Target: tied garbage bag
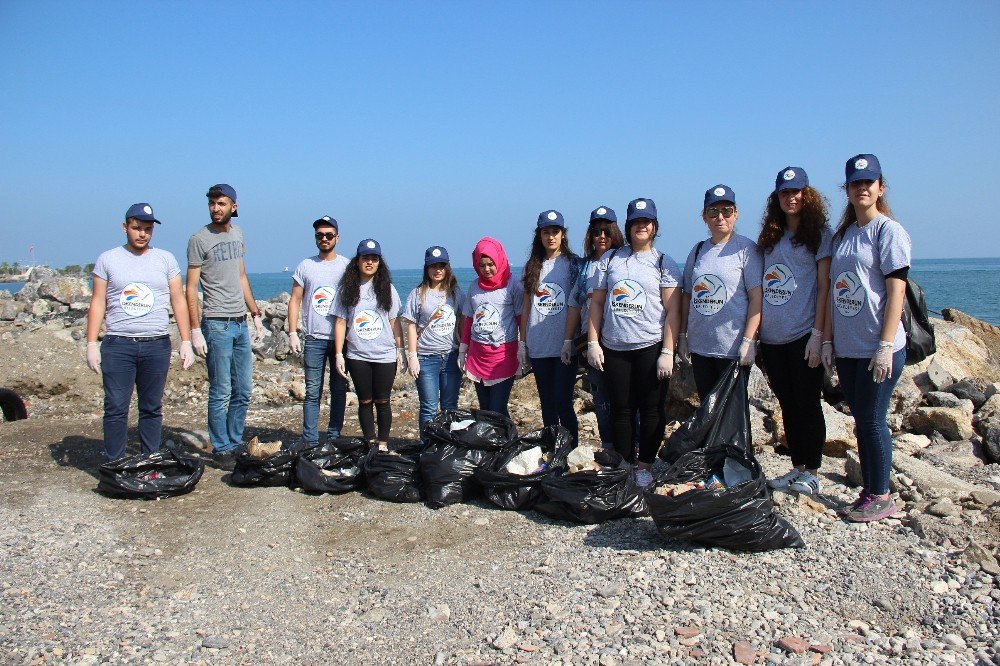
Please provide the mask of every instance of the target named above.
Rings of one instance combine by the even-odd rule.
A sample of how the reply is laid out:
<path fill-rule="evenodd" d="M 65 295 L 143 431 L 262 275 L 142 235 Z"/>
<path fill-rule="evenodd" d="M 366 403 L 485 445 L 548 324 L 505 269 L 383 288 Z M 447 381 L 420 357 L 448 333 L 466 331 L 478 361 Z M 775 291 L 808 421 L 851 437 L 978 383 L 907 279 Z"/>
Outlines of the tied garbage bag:
<path fill-rule="evenodd" d="M 799 534 L 785 519 L 776 515 L 767 489 L 765 477 L 754 455 L 750 435 L 749 408 L 745 386 L 746 369 L 741 369 L 735 362 L 717 384 L 709 398 L 690 420 L 709 432 L 718 433 L 718 438 L 705 440 L 697 448 L 681 453 L 645 494 L 646 504 L 659 532 L 668 539 L 751 552 L 805 546 Z M 706 412 L 727 424 L 716 428 L 707 422 Z"/>
<path fill-rule="evenodd" d="M 530 509 L 542 495 L 541 484 L 544 479 L 564 473 L 566 466 L 566 458 L 573 446 L 571 433 L 563 426 L 551 426 L 530 433 L 519 438 L 510 446 L 499 452 L 489 465 L 476 470 L 475 477 L 482 486 L 488 499 L 501 508 L 511 510 Z M 518 468 L 512 470 L 512 466 L 524 453 L 536 450 L 549 460 L 529 470 Z M 528 471 L 523 475 L 520 471 Z"/>
<path fill-rule="evenodd" d="M 166 447 L 150 454 L 141 454 L 106 463 L 100 467 L 98 491 L 111 496 L 132 499 L 159 499 L 189 493 L 203 476 L 204 462 L 196 458 L 184 455 L 172 447 Z"/>
<path fill-rule="evenodd" d="M 304 442 L 294 442 L 287 447 L 282 446 L 275 451 L 274 443 L 261 445 L 255 438 L 238 450 L 236 456 L 236 464 L 229 480 L 234 484 L 241 486 L 295 486 L 295 462 L 301 454 L 318 447 L 318 443 L 310 445 Z"/>
<path fill-rule="evenodd" d="M 476 470 L 488 465 L 500 450 L 510 445 L 516 439 L 516 426 L 509 418 L 499 413 L 476 409 L 472 410 L 445 410 L 423 426 L 422 433 L 429 446 L 420 455 L 420 467 L 423 486 L 428 505 L 436 509 L 466 500 L 479 495 L 480 487 L 475 477 Z"/>
<path fill-rule="evenodd" d="M 362 485 L 363 478 L 361 467 L 365 458 L 369 452 L 369 447 L 363 440 L 343 438 L 308 451 L 298 457 L 295 467 L 295 475 L 298 483 L 305 491 L 324 493 L 342 493 L 358 489 Z"/>
<path fill-rule="evenodd" d="M 381 450 L 376 446 L 372 447 L 362 464 L 362 471 L 368 492 L 381 499 L 398 502 L 419 502 L 423 497 L 419 468 L 419 457 L 424 445 L 419 442 L 406 442 L 399 444 L 390 444 L 389 450 Z"/>
<path fill-rule="evenodd" d="M 634 475 L 618 452 L 608 451 L 595 451 L 594 458 L 599 469 L 586 469 L 580 472 L 548 477 L 541 482 L 542 496 L 533 508 L 546 516 L 558 519 L 590 524 L 595 524 L 613 519 L 645 515 L 646 509 L 642 494 L 635 482 Z"/>

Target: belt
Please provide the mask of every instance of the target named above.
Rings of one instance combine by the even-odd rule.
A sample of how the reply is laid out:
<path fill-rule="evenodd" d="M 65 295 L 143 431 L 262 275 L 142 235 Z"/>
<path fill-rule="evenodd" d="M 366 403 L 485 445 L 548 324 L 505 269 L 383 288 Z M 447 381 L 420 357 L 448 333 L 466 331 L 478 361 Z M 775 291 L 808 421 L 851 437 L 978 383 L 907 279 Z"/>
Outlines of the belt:
<path fill-rule="evenodd" d="M 123 339 L 135 342 L 149 342 L 170 338 L 169 334 L 162 334 L 162 335 L 139 337 L 140 336 L 133 336 L 113 335 L 105 336 L 105 338 Z"/>
<path fill-rule="evenodd" d="M 213 317 L 207 316 L 203 318 L 210 321 L 238 322 L 246 322 L 246 314 L 240 316 L 226 317 L 225 316 L 219 317 Z"/>

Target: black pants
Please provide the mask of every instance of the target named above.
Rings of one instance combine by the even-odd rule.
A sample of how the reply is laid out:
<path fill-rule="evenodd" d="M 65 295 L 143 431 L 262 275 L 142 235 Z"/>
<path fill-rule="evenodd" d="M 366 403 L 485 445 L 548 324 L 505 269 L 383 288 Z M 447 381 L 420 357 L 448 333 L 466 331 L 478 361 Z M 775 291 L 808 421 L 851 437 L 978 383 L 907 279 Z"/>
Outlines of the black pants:
<path fill-rule="evenodd" d="M 793 465 L 803 466 L 807 469 L 817 469 L 821 466 L 823 446 L 826 438 L 825 423 L 821 403 L 824 370 L 821 364 L 815 368 L 809 368 L 804 358 L 806 345 L 810 336 L 807 334 L 800 339 L 787 343 L 775 345 L 765 344 L 760 345 L 764 369 L 771 387 L 777 398 L 781 409 L 784 426 Z"/>
<path fill-rule="evenodd" d="M 396 371 L 396 362 L 380 363 L 350 359 L 346 359 L 347 368 L 354 383 L 355 391 L 359 401 L 358 414 L 364 440 L 371 443 L 375 437 L 375 415 L 373 411 L 377 412 L 378 434 L 378 442 L 387 442 L 391 428 L 392 414 L 389 402 Z"/>
<path fill-rule="evenodd" d="M 665 410 L 668 387 L 668 380 L 658 380 L 656 366 L 661 346 L 658 342 L 650 346 L 636 350 L 620 352 L 604 348 L 604 374 L 605 384 L 611 407 L 615 450 L 628 461 L 634 462 L 633 427 L 635 410 L 639 412 L 639 451 L 638 460 L 643 463 L 652 464 L 662 442 L 665 429 Z"/>
<path fill-rule="evenodd" d="M 704 356 L 691 352 L 691 360 L 694 379 L 700 399 L 703 403 L 720 378 L 731 366 L 735 359 Z"/>

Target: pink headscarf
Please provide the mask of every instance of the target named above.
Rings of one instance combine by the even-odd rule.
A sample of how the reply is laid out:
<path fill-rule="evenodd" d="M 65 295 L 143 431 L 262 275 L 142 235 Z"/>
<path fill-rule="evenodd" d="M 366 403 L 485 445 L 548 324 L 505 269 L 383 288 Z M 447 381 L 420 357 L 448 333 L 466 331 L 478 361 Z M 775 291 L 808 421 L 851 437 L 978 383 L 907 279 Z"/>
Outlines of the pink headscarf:
<path fill-rule="evenodd" d="M 489 237 L 484 237 L 477 243 L 473 252 L 473 265 L 479 277 L 478 282 L 481 288 L 485 290 L 492 290 L 505 287 L 511 277 L 511 273 L 507 257 L 502 244 L 498 241 Z M 498 271 L 490 278 L 484 278 L 480 272 L 479 263 L 483 255 L 492 259 Z"/>

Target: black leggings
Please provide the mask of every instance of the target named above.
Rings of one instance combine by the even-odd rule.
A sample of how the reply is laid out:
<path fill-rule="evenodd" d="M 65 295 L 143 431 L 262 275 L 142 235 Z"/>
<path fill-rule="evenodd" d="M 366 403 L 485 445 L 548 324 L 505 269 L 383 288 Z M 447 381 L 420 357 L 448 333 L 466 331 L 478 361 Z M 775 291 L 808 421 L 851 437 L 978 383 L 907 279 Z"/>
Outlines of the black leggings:
<path fill-rule="evenodd" d="M 358 415 L 364 439 L 370 443 L 375 439 L 375 415 L 373 411 L 377 412 L 378 442 L 387 442 L 391 428 L 392 416 L 390 401 L 391 391 L 396 372 L 396 362 L 383 363 L 346 359 L 347 368 L 353 381 L 356 394 L 359 402 Z"/>
<path fill-rule="evenodd" d="M 820 468 L 826 435 L 825 424 L 821 403 L 821 395 L 824 372 L 822 363 L 815 368 L 810 368 L 804 358 L 806 345 L 811 335 L 807 334 L 800 339 L 787 343 L 774 345 L 762 343 L 760 347 L 765 373 L 780 405 L 785 431 L 793 465 L 812 470 Z"/>
<path fill-rule="evenodd" d="M 656 365 L 662 344 L 658 342 L 648 347 L 630 351 L 616 351 L 604 348 L 604 376 L 606 388 L 611 407 L 615 450 L 628 461 L 635 462 L 633 427 L 635 410 L 639 411 L 639 462 L 652 464 L 662 442 L 665 429 L 665 410 L 668 386 L 668 380 L 658 380 Z"/>
<path fill-rule="evenodd" d="M 693 375 L 700 401 L 704 402 L 720 378 L 732 366 L 733 359 L 704 356 L 691 352 L 691 358 Z"/>

